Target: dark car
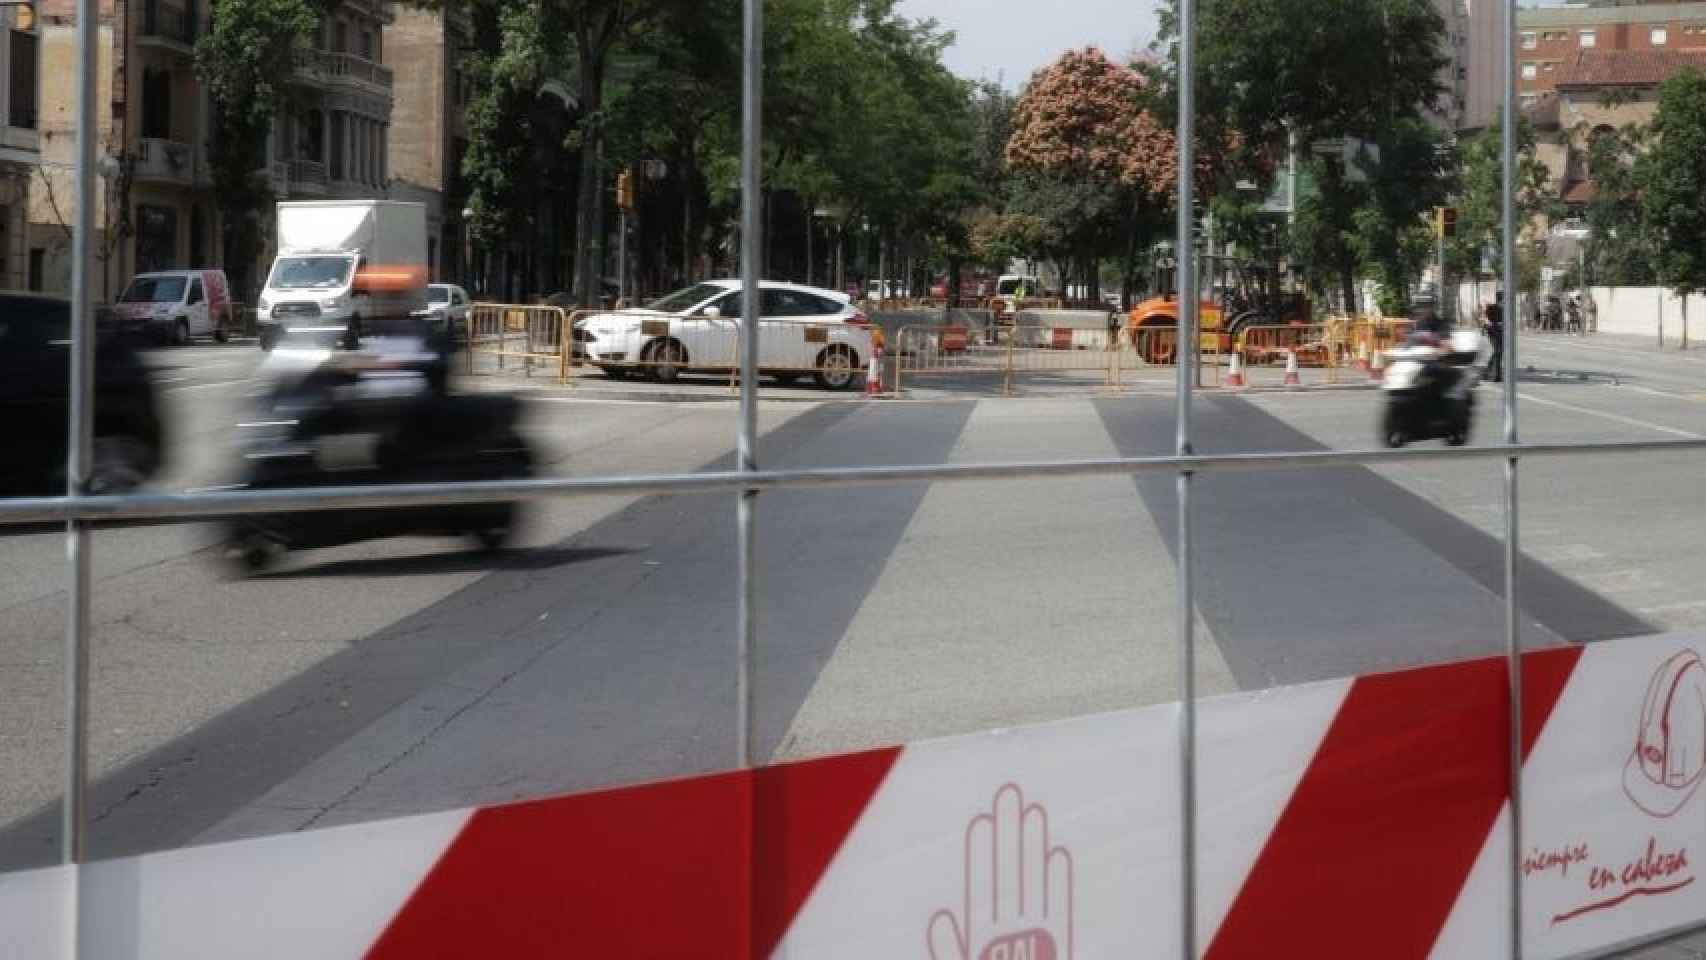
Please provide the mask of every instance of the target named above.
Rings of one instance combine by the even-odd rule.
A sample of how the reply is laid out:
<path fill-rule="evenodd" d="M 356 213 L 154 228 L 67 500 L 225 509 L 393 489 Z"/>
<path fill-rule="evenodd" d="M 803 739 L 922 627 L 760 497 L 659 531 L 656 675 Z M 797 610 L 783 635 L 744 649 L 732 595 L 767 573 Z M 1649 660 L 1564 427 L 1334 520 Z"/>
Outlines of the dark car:
<path fill-rule="evenodd" d="M 70 390 L 70 305 L 67 300 L 37 295 L 0 294 L 0 414 L 8 428 L 8 441 L 0 446 L 0 496 L 53 496 L 65 494 Z M 110 493 L 132 489 L 153 476 L 162 467 L 164 438 L 158 399 L 152 377 L 139 352 L 137 341 L 109 323 L 97 322 L 91 492 Z"/>

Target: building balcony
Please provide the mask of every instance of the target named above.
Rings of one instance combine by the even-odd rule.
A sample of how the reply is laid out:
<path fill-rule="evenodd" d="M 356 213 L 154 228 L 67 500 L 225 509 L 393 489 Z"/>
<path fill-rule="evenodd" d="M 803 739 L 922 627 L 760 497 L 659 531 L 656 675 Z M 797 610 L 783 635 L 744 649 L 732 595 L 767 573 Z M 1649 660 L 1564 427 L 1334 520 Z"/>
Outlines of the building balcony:
<path fill-rule="evenodd" d="M 195 183 L 194 149 L 188 144 L 159 138 L 140 138 L 138 147 L 134 178 L 137 182 L 189 187 Z"/>
<path fill-rule="evenodd" d="M 197 27 L 193 13 L 185 7 L 166 3 L 161 0 L 148 0 L 143 7 L 142 21 L 137 37 L 138 46 L 152 46 L 193 56 L 197 35 Z"/>
<path fill-rule="evenodd" d="M 354 54 L 329 52 L 307 48 L 298 48 L 293 55 L 294 72 L 299 79 L 318 84 L 341 84 L 390 95 L 394 86 L 393 69 Z"/>

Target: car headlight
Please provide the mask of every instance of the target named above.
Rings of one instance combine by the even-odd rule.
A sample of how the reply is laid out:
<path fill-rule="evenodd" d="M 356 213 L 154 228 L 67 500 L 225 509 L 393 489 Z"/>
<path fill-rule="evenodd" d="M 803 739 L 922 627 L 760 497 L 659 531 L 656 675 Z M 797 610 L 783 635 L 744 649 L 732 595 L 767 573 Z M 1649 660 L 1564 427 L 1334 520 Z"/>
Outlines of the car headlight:
<path fill-rule="evenodd" d="M 323 299 L 322 304 L 323 309 L 335 310 L 345 306 L 345 301 L 343 297 L 338 296 Z"/>

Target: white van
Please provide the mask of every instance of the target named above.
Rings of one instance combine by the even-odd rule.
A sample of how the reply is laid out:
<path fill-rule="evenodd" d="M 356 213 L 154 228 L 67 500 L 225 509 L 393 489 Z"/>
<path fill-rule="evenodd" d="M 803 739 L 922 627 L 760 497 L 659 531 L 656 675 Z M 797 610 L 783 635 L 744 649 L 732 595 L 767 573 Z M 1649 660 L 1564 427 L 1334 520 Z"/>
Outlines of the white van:
<path fill-rule="evenodd" d="M 135 276 L 112 308 L 122 326 L 149 334 L 162 341 L 180 345 L 188 343 L 192 337 L 211 336 L 222 343 L 229 337 L 231 302 L 225 274 L 217 269 L 151 271 Z"/>

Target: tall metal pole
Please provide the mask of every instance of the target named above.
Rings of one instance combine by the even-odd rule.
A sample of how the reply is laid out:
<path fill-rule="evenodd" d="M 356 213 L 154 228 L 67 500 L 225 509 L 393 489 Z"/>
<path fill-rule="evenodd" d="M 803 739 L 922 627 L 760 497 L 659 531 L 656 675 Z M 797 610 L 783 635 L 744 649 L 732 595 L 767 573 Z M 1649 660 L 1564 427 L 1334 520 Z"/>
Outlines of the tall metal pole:
<path fill-rule="evenodd" d="M 759 340 L 762 207 L 760 174 L 761 148 L 763 0 L 744 0 L 744 64 L 743 77 L 741 277 L 742 299 L 738 449 L 739 471 L 756 472 L 757 398 L 756 358 Z M 739 761 L 743 767 L 756 766 L 752 735 L 755 724 L 754 653 L 757 635 L 756 490 L 742 491 L 738 503 L 738 568 L 739 590 L 737 621 L 737 713 L 736 742 Z"/>
<path fill-rule="evenodd" d="M 1521 881 L 1523 808 L 1522 802 L 1523 684 L 1518 592 L 1519 534 L 1518 460 L 1513 456 L 1505 461 L 1505 602 L 1509 716 L 1510 845 L 1509 850 L 1510 958 L 1520 960 L 1523 955 L 1523 906 Z M 1509 446 L 1518 443 L 1517 385 L 1519 364 L 1517 353 L 1517 248 L 1519 229 L 1516 208 L 1516 190 L 1518 130 L 1516 41 L 1517 37 L 1517 0 L 1506 0 L 1504 7 L 1503 60 L 1504 99 L 1502 132 L 1503 304 L 1503 333 L 1504 439 Z"/>
<path fill-rule="evenodd" d="M 75 178 L 75 221 L 73 239 L 70 413 L 67 471 L 67 494 L 73 496 L 86 493 L 91 470 L 95 335 L 91 293 L 96 192 L 96 117 L 98 14 L 96 0 L 78 0 L 76 9 L 78 65 Z M 74 520 L 67 525 L 67 556 L 70 580 L 66 638 L 66 779 L 62 818 L 62 861 L 78 864 L 86 859 L 86 791 L 87 785 L 90 538 L 86 523 Z"/>
<path fill-rule="evenodd" d="M 1177 134 L 1178 164 L 1176 241 L 1177 251 L 1179 321 L 1176 350 L 1176 452 L 1183 456 L 1192 453 L 1191 412 L 1193 377 L 1197 367 L 1199 299 L 1194 268 L 1194 46 L 1197 24 L 1194 0 L 1179 0 L 1179 93 Z M 1180 666 L 1181 860 L 1181 953 L 1185 960 L 1197 960 L 1196 858 L 1196 714 L 1192 524 L 1191 519 L 1191 472 L 1181 471 L 1176 478 L 1178 518 L 1178 609 L 1181 656 Z"/>
<path fill-rule="evenodd" d="M 618 300 L 626 303 L 628 295 L 628 280 L 627 261 L 628 239 L 628 214 L 627 207 L 619 209 L 618 280 Z"/>

